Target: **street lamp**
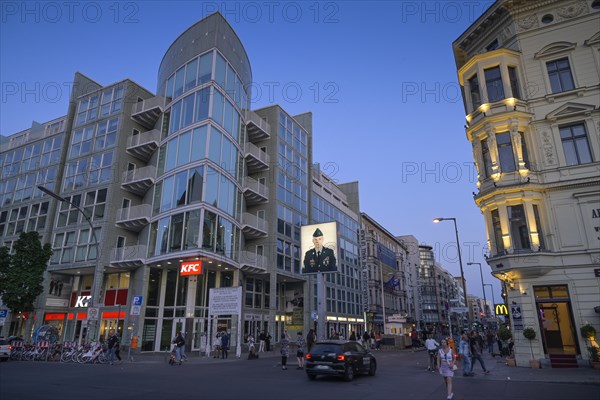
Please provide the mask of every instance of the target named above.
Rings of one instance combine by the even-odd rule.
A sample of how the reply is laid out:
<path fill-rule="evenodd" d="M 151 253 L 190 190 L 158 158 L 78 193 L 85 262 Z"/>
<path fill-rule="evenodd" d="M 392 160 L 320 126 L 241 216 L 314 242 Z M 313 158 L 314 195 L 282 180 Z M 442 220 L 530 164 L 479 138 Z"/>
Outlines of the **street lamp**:
<path fill-rule="evenodd" d="M 97 296 L 103 277 L 103 272 L 99 265 L 100 248 L 98 242 L 94 227 L 89 217 L 80 207 L 68 200 L 48 189 L 42 186 L 37 186 L 38 189 L 61 202 L 67 203 L 76 209 L 82 214 L 89 225 L 96 248 L 96 258 L 94 274 L 90 295 L 90 302 L 88 305 L 88 310 L 96 306 L 97 304 Z M 88 332 L 88 337 L 94 338 L 95 332 Z"/>
<path fill-rule="evenodd" d="M 467 265 L 477 265 L 479 266 L 481 279 L 483 293 L 484 303 L 484 316 L 488 317 L 487 316 L 487 312 L 486 308 L 487 302 L 486 298 L 484 282 L 482 272 L 482 268 L 481 263 L 477 262 L 468 262 Z"/>
<path fill-rule="evenodd" d="M 455 228 L 458 255 L 459 259 L 459 263 L 463 289 L 465 300 L 465 307 L 468 304 L 467 299 L 467 291 L 462 262 L 462 258 L 460 248 L 460 244 L 457 225 L 456 218 L 444 218 L 438 217 L 440 218 L 434 218 L 433 221 L 434 223 L 438 223 L 442 221 L 449 220 L 453 221 Z"/>
<path fill-rule="evenodd" d="M 491 284 L 484 284 L 484 286 L 490 286 L 492 291 L 492 305 L 494 305 L 494 301 L 495 297 L 494 294 L 493 285 Z"/>

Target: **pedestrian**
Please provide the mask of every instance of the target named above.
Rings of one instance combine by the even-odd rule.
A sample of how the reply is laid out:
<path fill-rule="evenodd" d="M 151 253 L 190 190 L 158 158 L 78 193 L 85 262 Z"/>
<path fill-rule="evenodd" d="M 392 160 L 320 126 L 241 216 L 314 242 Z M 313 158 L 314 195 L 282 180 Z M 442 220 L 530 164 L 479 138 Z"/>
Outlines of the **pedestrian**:
<path fill-rule="evenodd" d="M 114 365 L 115 359 L 115 353 L 116 349 L 115 346 L 119 343 L 119 339 L 117 335 L 116 334 L 114 329 L 110 329 L 112 330 L 109 330 L 109 337 L 107 345 L 109 351 L 108 356 L 109 363 L 110 365 Z"/>
<path fill-rule="evenodd" d="M 247 336 L 247 341 L 249 348 L 249 353 L 248 358 L 249 360 L 253 359 L 257 359 L 258 357 L 255 347 L 255 340 L 253 335 L 251 334 Z"/>
<path fill-rule="evenodd" d="M 354 331 L 352 331 L 349 338 L 350 341 L 356 341 L 356 336 Z"/>
<path fill-rule="evenodd" d="M 226 359 L 228 358 L 229 340 L 229 336 L 227 332 L 228 331 L 223 331 L 223 333 L 221 337 L 221 343 L 222 359 Z"/>
<path fill-rule="evenodd" d="M 119 364 L 122 364 L 122 358 L 120 356 L 120 344 L 118 341 L 117 344 L 115 346 L 115 355 L 119 362 Z"/>
<path fill-rule="evenodd" d="M 284 331 L 286 332 L 282 334 L 280 344 L 281 348 L 280 349 L 281 358 L 282 370 L 287 370 L 287 360 L 289 356 L 289 351 L 290 341 L 287 335 L 287 331 Z"/>
<path fill-rule="evenodd" d="M 265 350 L 266 332 L 267 331 L 262 331 L 259 336 L 259 348 L 258 352 L 264 352 Z"/>
<path fill-rule="evenodd" d="M 469 339 L 468 335 L 465 331 L 461 337 L 459 345 L 459 354 L 461 358 L 462 364 L 463 376 L 473 376 L 471 360 L 471 355 Z"/>
<path fill-rule="evenodd" d="M 313 329 L 310 329 L 307 335 L 306 341 L 307 341 L 308 352 L 310 352 L 310 351 L 316 340 L 315 333 Z"/>
<path fill-rule="evenodd" d="M 272 337 L 268 332 L 266 333 L 265 344 L 266 350 L 267 352 L 271 351 L 271 341 Z"/>
<path fill-rule="evenodd" d="M 213 345 L 213 358 L 218 358 L 221 351 L 221 332 L 217 332 L 214 344 Z"/>
<path fill-rule="evenodd" d="M 304 367 L 304 354 L 306 350 L 306 342 L 303 336 L 302 337 L 302 332 L 298 331 L 297 334 L 296 340 L 297 352 L 296 356 L 297 356 L 298 365 L 297 369 L 303 369 Z"/>
<path fill-rule="evenodd" d="M 488 353 L 492 355 L 492 357 L 494 353 L 493 348 L 494 350 L 494 343 L 496 340 L 496 336 L 494 332 L 490 329 L 487 332 L 486 337 L 487 341 Z"/>
<path fill-rule="evenodd" d="M 381 343 L 382 337 L 381 332 L 379 331 L 377 331 L 375 335 L 375 348 L 376 350 L 380 350 Z"/>
<path fill-rule="evenodd" d="M 413 353 L 418 346 L 419 341 L 418 340 L 418 332 L 413 328 L 410 335 L 411 337 L 412 347 Z"/>
<path fill-rule="evenodd" d="M 430 333 L 427 338 L 425 342 L 425 346 L 427 350 L 428 354 L 428 366 L 427 371 L 429 371 L 433 372 L 435 367 L 435 359 L 438 349 L 440 345 L 434 338 L 433 340 L 433 335 Z"/>
<path fill-rule="evenodd" d="M 447 393 L 447 399 L 449 400 L 453 398 L 452 378 L 454 375 L 454 357 L 452 349 L 449 347 L 447 339 L 441 339 L 441 348 L 439 349 L 437 361 L 437 368 L 440 374 L 444 379 L 446 385 Z"/>
<path fill-rule="evenodd" d="M 177 331 L 177 335 L 173 341 L 173 345 L 174 343 L 176 347 L 176 360 L 179 365 L 181 365 L 182 364 L 185 353 L 185 340 L 183 336 L 181 331 Z"/>
<path fill-rule="evenodd" d="M 472 331 L 470 340 L 471 354 L 471 360 L 472 364 L 471 367 L 471 371 L 473 370 L 476 360 L 478 360 L 485 374 L 489 374 L 489 370 L 487 370 L 481 355 L 483 340 L 478 331 Z"/>
<path fill-rule="evenodd" d="M 363 345 L 366 349 L 369 349 L 370 347 L 370 336 L 368 332 L 366 331 L 365 331 L 362 337 Z"/>

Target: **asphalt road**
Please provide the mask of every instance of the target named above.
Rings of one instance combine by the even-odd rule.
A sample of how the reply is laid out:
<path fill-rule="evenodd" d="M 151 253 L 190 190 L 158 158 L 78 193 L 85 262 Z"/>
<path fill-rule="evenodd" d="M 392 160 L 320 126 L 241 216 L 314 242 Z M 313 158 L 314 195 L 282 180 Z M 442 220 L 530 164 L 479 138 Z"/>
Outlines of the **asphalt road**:
<path fill-rule="evenodd" d="M 441 377 L 436 373 L 425 372 L 426 352 L 375 352 L 379 365 L 376 377 L 360 376 L 351 382 L 331 377 L 322 377 L 310 382 L 303 370 L 297 370 L 295 358 L 290 358 L 289 370 L 282 370 L 277 356 L 263 357 L 257 360 L 236 359 L 222 360 L 193 358 L 183 366 L 170 366 L 160 357 L 152 359 L 139 358 L 135 362 L 118 365 L 85 365 L 50 362 L 18 362 L 12 361 L 0 363 L 0 400 L 52 399 L 73 400 L 118 399 L 162 400 L 167 399 L 253 399 L 268 400 L 293 399 L 312 400 L 325 399 L 364 400 L 407 399 L 446 399 L 446 391 Z M 454 399 L 491 399 L 598 400 L 600 391 L 600 374 L 598 383 L 567 382 L 518 380 L 519 368 L 507 369 L 499 359 L 485 359 L 491 374 L 465 378 L 458 372 L 454 379 Z M 507 371 L 516 378 L 508 380 Z"/>

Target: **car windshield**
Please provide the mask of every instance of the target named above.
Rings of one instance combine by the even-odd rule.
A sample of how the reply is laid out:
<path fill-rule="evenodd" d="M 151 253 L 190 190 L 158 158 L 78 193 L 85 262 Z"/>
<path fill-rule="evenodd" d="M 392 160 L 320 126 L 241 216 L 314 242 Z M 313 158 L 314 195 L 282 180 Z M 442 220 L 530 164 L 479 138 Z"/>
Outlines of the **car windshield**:
<path fill-rule="evenodd" d="M 329 344 L 323 343 L 321 344 L 316 344 L 311 351 L 311 353 L 327 354 L 328 353 L 339 353 L 341 350 L 341 345 L 337 344 Z"/>

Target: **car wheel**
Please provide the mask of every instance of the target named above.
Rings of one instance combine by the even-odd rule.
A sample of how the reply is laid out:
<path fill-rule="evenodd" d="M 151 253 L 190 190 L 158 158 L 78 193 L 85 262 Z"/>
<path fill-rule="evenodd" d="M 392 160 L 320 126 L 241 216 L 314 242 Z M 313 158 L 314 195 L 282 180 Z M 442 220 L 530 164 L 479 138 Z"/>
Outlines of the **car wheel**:
<path fill-rule="evenodd" d="M 316 379 L 316 375 L 314 374 L 307 374 L 309 380 L 314 380 Z"/>
<path fill-rule="evenodd" d="M 377 367 L 375 362 L 371 362 L 368 373 L 369 376 L 374 376 L 376 373 Z"/>
<path fill-rule="evenodd" d="M 351 365 L 347 365 L 345 371 L 344 376 L 344 380 L 348 382 L 353 380 L 354 376 L 354 369 Z"/>

